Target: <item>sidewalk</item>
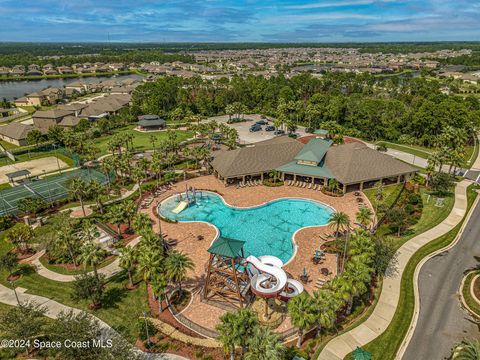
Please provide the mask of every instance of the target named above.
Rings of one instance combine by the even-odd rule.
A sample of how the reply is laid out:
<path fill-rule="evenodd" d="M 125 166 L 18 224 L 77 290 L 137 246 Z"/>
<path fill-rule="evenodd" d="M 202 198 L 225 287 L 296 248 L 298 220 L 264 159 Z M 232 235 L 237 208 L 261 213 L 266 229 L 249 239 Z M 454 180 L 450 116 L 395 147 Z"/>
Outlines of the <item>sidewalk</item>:
<path fill-rule="evenodd" d="M 367 320 L 357 327 L 331 340 L 325 347 L 319 355 L 318 359 L 323 360 L 340 360 L 358 347 L 360 347 L 372 341 L 384 332 L 390 323 L 396 311 L 399 299 L 402 274 L 408 262 L 415 252 L 424 245 L 448 232 L 461 222 L 466 212 L 467 206 L 467 200 L 466 191 L 468 186 L 471 182 L 467 180 L 463 180 L 455 187 L 455 201 L 453 209 L 445 220 L 433 228 L 415 237 L 408 241 L 399 248 L 397 252 L 397 261 L 396 272 L 392 275 L 384 279 L 381 294 L 375 309 Z"/>

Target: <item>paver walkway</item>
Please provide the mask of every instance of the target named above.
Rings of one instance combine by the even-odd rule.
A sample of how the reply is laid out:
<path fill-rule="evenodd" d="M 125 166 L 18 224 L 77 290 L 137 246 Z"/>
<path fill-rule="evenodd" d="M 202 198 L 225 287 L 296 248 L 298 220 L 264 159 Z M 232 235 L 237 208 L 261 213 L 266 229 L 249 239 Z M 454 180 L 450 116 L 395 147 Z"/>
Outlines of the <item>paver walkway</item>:
<path fill-rule="evenodd" d="M 370 342 L 384 332 L 390 323 L 395 313 L 399 300 L 401 280 L 403 272 L 408 262 L 415 252 L 424 245 L 448 232 L 461 222 L 466 212 L 467 206 L 467 201 L 466 190 L 471 181 L 463 180 L 455 187 L 455 201 L 453 209 L 445 220 L 433 228 L 409 240 L 398 249 L 396 271 L 390 276 L 385 278 L 379 300 L 373 312 L 367 320 L 357 327 L 331 340 L 325 347 L 320 354 L 318 359 L 325 360 L 341 360 L 358 346 L 360 347 Z"/>
<path fill-rule="evenodd" d="M 70 307 L 45 297 L 29 294 L 26 293 L 27 289 L 21 288 L 16 288 L 17 295 L 20 303 L 29 302 L 33 302 L 46 308 L 45 316 L 56 319 L 61 312 L 67 312 L 71 310 L 76 314 L 82 312 L 82 310 Z M 19 306 L 14 291 L 0 284 L 0 302 L 13 306 Z M 164 353 L 158 354 L 144 353 L 137 349 L 136 351 L 145 359 L 153 359 L 157 360 L 161 359 L 168 360 L 189 360 L 177 355 Z M 118 335 L 118 333 L 106 323 L 93 315 L 91 317 L 98 321 L 103 333 L 102 337 L 107 338 Z"/>
<path fill-rule="evenodd" d="M 77 275 L 72 275 L 62 274 L 48 269 L 41 263 L 39 259 L 45 252 L 45 250 L 43 250 L 30 257 L 27 262 L 34 266 L 38 274 L 42 276 L 51 280 L 62 282 L 70 282 L 74 281 Z M 117 257 L 113 262 L 99 269 L 97 273 L 105 275 L 106 279 L 114 275 L 122 270 L 119 264 L 119 258 Z M 139 236 L 128 243 L 127 246 L 135 246 L 140 240 Z M 94 274 L 91 271 L 90 274 Z"/>

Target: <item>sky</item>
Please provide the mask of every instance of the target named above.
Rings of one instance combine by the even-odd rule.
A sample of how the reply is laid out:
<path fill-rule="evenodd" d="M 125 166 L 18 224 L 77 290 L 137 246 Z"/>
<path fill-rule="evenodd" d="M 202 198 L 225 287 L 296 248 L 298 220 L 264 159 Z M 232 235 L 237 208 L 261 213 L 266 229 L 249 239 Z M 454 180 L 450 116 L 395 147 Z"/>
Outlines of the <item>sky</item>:
<path fill-rule="evenodd" d="M 326 0 L 322 1 L 288 0 L 239 1 L 227 0 L 127 0 L 0 0 L 0 41 L 69 42 L 178 42 L 372 42 L 395 41 L 435 41 L 480 40 L 480 0 Z"/>

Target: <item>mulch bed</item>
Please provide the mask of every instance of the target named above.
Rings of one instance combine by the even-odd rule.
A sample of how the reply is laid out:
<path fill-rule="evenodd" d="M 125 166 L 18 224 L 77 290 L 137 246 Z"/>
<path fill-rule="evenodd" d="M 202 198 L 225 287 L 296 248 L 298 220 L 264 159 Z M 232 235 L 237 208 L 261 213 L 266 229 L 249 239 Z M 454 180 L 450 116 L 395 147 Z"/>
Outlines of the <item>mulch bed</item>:
<path fill-rule="evenodd" d="M 83 269 L 83 265 L 78 264 L 80 265 L 75 266 L 74 264 L 70 263 L 51 263 L 49 262 L 50 260 L 48 255 L 45 254 L 41 256 L 41 259 L 45 260 L 48 264 L 50 266 L 56 267 L 63 268 L 70 271 L 75 270 L 81 270 Z M 116 256 L 114 255 L 109 255 L 98 265 L 98 269 L 102 268 L 102 263 L 108 261 L 114 257 Z"/>

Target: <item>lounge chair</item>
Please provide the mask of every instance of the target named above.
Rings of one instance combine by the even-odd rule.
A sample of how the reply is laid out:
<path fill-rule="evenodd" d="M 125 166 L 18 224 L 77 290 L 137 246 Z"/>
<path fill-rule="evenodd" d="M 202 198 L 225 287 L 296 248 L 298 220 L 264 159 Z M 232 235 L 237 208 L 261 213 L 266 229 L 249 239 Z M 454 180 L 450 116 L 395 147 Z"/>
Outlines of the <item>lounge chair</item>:
<path fill-rule="evenodd" d="M 311 189 L 312 187 L 312 183 L 310 183 L 309 182 L 308 189 Z"/>
<path fill-rule="evenodd" d="M 303 182 L 302 184 L 302 188 L 306 188 L 307 184 L 308 183 Z"/>
<path fill-rule="evenodd" d="M 287 186 L 289 186 L 291 182 L 292 181 L 288 180 L 285 182 Z"/>
<path fill-rule="evenodd" d="M 317 184 L 314 184 L 313 186 L 313 190 L 317 190 Z"/>

